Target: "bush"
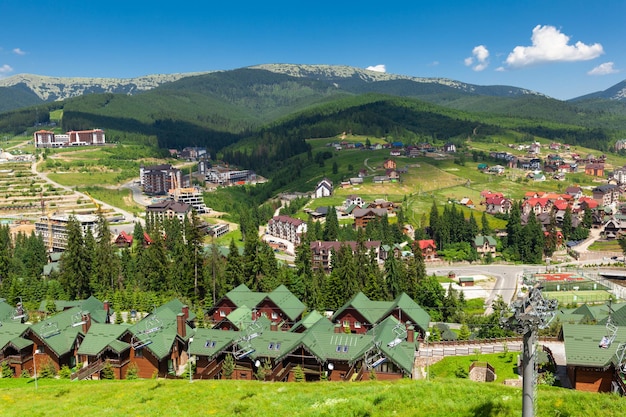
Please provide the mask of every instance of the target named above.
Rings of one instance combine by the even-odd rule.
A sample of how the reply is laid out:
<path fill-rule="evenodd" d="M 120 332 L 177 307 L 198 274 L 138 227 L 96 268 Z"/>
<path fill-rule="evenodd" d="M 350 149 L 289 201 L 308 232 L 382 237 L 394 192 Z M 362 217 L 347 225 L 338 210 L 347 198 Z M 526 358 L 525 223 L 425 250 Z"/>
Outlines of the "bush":
<path fill-rule="evenodd" d="M 53 363 L 50 359 L 46 359 L 48 360 L 42 365 L 40 367 L 37 377 L 42 378 L 55 378 L 57 373 L 56 369 Z"/>
<path fill-rule="evenodd" d="M 6 361 L 1 364 L 0 369 L 0 378 L 10 378 L 14 376 L 13 371 L 9 364 Z"/>
<path fill-rule="evenodd" d="M 61 367 L 58 374 L 61 379 L 70 379 L 71 377 L 72 372 L 70 368 L 66 365 L 65 365 Z"/>
<path fill-rule="evenodd" d="M 304 371 L 300 365 L 297 365 L 294 369 L 294 374 L 295 382 L 304 382 L 305 380 L 305 375 Z"/>
<path fill-rule="evenodd" d="M 234 358 L 230 354 L 225 357 L 222 368 L 223 375 L 225 379 L 231 379 L 233 374 L 235 365 L 234 360 Z"/>
<path fill-rule="evenodd" d="M 466 368 L 462 366 L 458 366 L 456 370 L 455 371 L 455 376 L 458 378 L 468 378 L 469 374 L 467 369 Z"/>
<path fill-rule="evenodd" d="M 132 362 L 127 369 L 125 377 L 128 380 L 134 380 L 138 379 L 138 367 L 136 363 Z"/>
<path fill-rule="evenodd" d="M 104 380 L 110 380 L 115 379 L 115 374 L 112 366 L 108 360 L 107 360 L 100 374 L 100 378 Z"/>
<path fill-rule="evenodd" d="M 31 376 L 28 370 L 27 369 L 23 369 L 20 375 L 20 378 L 30 378 Z"/>

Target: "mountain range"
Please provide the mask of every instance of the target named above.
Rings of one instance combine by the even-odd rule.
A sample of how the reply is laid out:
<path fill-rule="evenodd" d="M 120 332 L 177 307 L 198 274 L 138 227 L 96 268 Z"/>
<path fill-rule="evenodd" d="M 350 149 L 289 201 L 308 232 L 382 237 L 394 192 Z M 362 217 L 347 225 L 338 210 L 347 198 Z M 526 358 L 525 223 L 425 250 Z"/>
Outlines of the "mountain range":
<path fill-rule="evenodd" d="M 246 68 L 247 70 L 264 71 L 293 78 L 300 81 L 318 81 L 338 93 L 343 92 L 358 94 L 369 92 L 419 98 L 445 105 L 461 97 L 488 97 L 511 98 L 525 96 L 546 97 L 542 93 L 511 86 L 481 86 L 444 78 L 432 78 L 412 77 L 379 72 L 345 66 L 281 64 L 265 64 Z M 200 73 L 160 74 L 127 79 L 107 78 L 74 78 L 54 77 L 26 74 L 20 74 L 0 80 L 0 112 L 54 101 L 58 101 L 93 93 L 113 93 L 133 95 L 184 79 L 211 74 L 215 75 L 215 80 L 221 80 L 241 70 L 235 70 Z M 573 102 L 602 99 L 626 102 L 626 80 L 606 90 L 569 100 Z"/>

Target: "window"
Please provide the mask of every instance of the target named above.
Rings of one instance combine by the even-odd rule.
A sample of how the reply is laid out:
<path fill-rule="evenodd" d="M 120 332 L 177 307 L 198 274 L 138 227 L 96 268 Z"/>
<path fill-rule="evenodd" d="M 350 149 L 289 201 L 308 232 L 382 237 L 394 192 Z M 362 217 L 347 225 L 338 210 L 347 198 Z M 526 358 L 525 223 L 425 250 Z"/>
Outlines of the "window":
<path fill-rule="evenodd" d="M 281 343 L 280 345 L 280 343 L 276 343 L 275 346 L 275 350 L 280 350 Z"/>
<path fill-rule="evenodd" d="M 278 313 L 274 312 L 271 313 L 271 318 L 273 319 L 277 319 L 278 317 Z"/>
<path fill-rule="evenodd" d="M 211 348 L 215 347 L 216 342 L 211 340 L 207 340 L 205 343 L 205 348 Z"/>
<path fill-rule="evenodd" d="M 143 349 L 137 349 L 136 351 L 135 349 L 135 355 L 134 353 L 135 358 L 143 358 Z"/>
<path fill-rule="evenodd" d="M 350 321 L 348 320 L 344 320 L 343 322 L 343 326 L 346 327 L 350 327 Z"/>
<path fill-rule="evenodd" d="M 361 328 L 361 323 L 357 321 L 354 323 L 354 327 L 357 328 Z"/>
<path fill-rule="evenodd" d="M 348 352 L 349 347 L 348 345 L 344 345 L 343 348 L 343 352 L 346 353 Z"/>
<path fill-rule="evenodd" d="M 219 313 L 220 317 L 226 317 L 226 312 L 224 310 L 220 310 Z"/>
<path fill-rule="evenodd" d="M 274 348 L 274 343 L 270 342 L 268 346 L 269 351 L 270 350 L 273 350 Z"/>
<path fill-rule="evenodd" d="M 337 345 L 336 350 L 336 352 L 341 352 L 342 348 L 342 347 L 341 345 Z"/>

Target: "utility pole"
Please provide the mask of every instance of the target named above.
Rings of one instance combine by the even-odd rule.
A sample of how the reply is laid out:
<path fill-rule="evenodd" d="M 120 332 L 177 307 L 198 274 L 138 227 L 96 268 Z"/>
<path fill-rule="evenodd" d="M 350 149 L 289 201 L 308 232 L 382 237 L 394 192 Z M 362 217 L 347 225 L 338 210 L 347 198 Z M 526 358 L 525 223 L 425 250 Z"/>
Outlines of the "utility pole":
<path fill-rule="evenodd" d="M 535 284 L 524 298 L 514 301 L 509 307 L 508 315 L 501 317 L 501 325 L 523 336 L 522 369 L 523 386 L 522 417 L 534 417 L 536 374 L 535 370 L 537 338 L 539 329 L 547 328 L 554 317 L 558 303 L 556 299 L 544 299 L 541 292 L 541 284 Z"/>

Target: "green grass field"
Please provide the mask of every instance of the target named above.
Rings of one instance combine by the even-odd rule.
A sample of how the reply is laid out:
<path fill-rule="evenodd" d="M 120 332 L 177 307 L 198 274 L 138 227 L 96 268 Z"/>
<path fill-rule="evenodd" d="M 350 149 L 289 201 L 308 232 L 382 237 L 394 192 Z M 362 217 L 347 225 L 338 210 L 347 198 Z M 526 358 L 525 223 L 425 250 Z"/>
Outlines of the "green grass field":
<path fill-rule="evenodd" d="M 431 378 L 454 378 L 458 369 L 469 370 L 470 365 L 475 361 L 484 363 L 487 362 L 494 368 L 497 377 L 494 383 L 502 383 L 507 379 L 514 379 L 518 378 L 517 369 L 517 357 L 520 352 L 507 352 L 509 353 L 484 354 L 465 356 L 454 356 L 446 357 L 442 360 L 430 366 Z"/>
<path fill-rule="evenodd" d="M 496 383 L 484 384 L 461 379 L 437 378 L 433 381 L 420 381 L 402 380 L 393 382 L 371 381 L 352 383 L 343 382 L 339 383 L 322 382 L 312 383 L 267 383 L 252 381 L 220 381 L 210 380 L 189 382 L 185 380 L 93 381 L 71 382 L 64 380 L 40 380 L 37 391 L 32 380 L 17 379 L 0 381 L 0 398 L 3 416 L 148 416 L 231 416 L 235 415 L 261 417 L 290 416 L 422 416 L 426 417 L 473 416 L 521 416 L 522 390 Z M 537 392 L 536 416 L 621 416 L 626 405 L 626 399 L 615 395 L 579 392 L 565 389 L 540 386 Z"/>

